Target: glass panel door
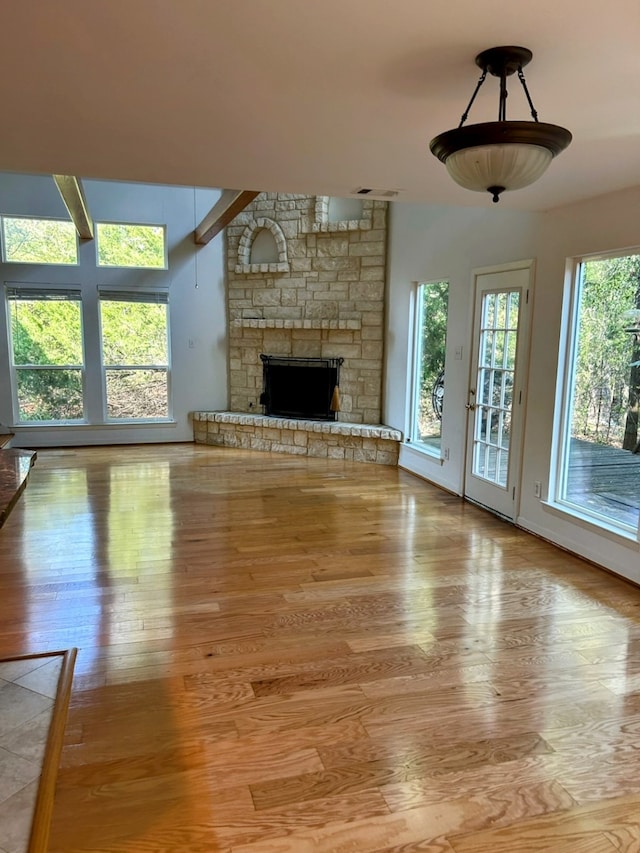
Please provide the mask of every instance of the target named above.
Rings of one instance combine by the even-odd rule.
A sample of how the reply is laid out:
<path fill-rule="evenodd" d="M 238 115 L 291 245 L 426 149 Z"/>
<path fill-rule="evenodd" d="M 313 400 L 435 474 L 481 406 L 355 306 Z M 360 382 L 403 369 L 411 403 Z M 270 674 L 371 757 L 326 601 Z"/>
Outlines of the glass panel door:
<path fill-rule="evenodd" d="M 474 317 L 473 358 L 467 410 L 467 456 L 465 472 L 465 496 L 510 519 L 515 519 L 521 467 L 520 452 L 522 443 L 525 361 L 521 354 L 528 351 L 528 297 L 532 266 L 527 262 L 523 267 L 476 275 L 476 293 Z"/>

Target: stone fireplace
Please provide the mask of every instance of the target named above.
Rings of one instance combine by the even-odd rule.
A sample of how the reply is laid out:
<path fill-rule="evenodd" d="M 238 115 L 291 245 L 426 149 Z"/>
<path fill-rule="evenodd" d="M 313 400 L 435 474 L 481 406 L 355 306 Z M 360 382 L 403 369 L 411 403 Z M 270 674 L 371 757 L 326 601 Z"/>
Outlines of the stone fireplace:
<path fill-rule="evenodd" d="M 230 410 L 237 412 L 259 412 L 263 375 L 260 355 L 265 353 L 278 356 L 314 358 L 342 358 L 339 422 L 380 424 L 381 404 L 387 202 L 363 199 L 358 219 L 330 221 L 330 198 L 269 193 L 259 195 L 227 230 L 227 259 L 230 383 Z M 268 253 L 267 241 L 272 243 L 272 255 Z M 261 253 L 252 251 L 258 242 Z"/>
<path fill-rule="evenodd" d="M 376 430 L 372 440 L 388 443 L 376 449 L 390 465 L 393 452 L 388 442 L 397 442 L 401 435 L 392 429 L 381 439 L 381 413 L 384 300 L 387 228 L 387 202 L 370 199 L 341 199 L 263 192 L 226 229 L 229 359 L 229 413 L 225 413 L 225 428 L 229 423 L 227 416 L 237 416 L 241 426 L 262 429 L 265 421 L 253 420 L 265 416 L 263 355 L 289 363 L 340 362 L 339 404 L 326 419 L 345 426 L 342 433 L 352 439 L 367 440 L 369 430 Z M 300 422 L 293 425 L 267 427 L 284 431 L 280 438 L 293 441 L 290 432 L 296 433 L 297 448 L 303 448 Z M 195 413 L 196 440 L 203 440 L 203 423 Z M 218 420 L 206 420 L 208 433 Z M 341 435 L 334 430 L 320 435 Z M 319 418 L 314 412 L 310 424 Z M 205 439 L 218 444 L 218 439 Z"/>

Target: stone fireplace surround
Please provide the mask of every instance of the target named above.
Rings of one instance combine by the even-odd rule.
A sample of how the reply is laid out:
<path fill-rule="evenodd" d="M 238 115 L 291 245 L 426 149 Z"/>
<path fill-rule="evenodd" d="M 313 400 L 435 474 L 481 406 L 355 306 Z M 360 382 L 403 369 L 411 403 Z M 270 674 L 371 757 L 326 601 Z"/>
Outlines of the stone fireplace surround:
<path fill-rule="evenodd" d="M 230 412 L 193 412 L 195 441 L 209 444 L 396 464 L 401 434 L 380 424 L 383 356 L 383 332 L 387 202 L 363 199 L 361 219 L 329 221 L 330 198 L 263 192 L 226 228 Z M 308 358 L 344 358 L 340 376 L 341 409 L 333 423 L 264 417 L 259 401 L 264 377 L 260 355 Z M 273 255 L 266 259 L 252 257 L 252 243 L 258 235 L 273 242 Z"/>

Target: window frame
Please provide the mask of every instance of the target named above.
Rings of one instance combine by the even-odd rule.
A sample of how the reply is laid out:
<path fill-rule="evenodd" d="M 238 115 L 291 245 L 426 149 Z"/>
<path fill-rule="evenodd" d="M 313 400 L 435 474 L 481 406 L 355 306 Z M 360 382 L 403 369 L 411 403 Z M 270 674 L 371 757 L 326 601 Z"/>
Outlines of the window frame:
<path fill-rule="evenodd" d="M 158 223 L 106 220 L 95 221 L 95 259 L 96 269 L 102 271 L 128 269 L 143 270 L 147 272 L 162 271 L 166 272 L 169 268 L 168 261 L 167 226 L 163 223 Z M 161 229 L 163 237 L 163 266 L 152 266 L 128 264 L 108 264 L 100 262 L 100 226 L 109 225 L 125 227 L 139 227 L 146 228 Z"/>
<path fill-rule="evenodd" d="M 72 221 L 57 217 L 7 214 L 0 214 L 0 227 L 1 259 L 2 263 L 38 266 L 49 266 L 78 267 L 80 264 L 79 245 L 78 233 Z M 34 260 L 21 260 L 11 259 L 7 257 L 7 242 L 5 228 L 5 220 L 26 220 L 40 222 L 55 222 L 70 225 L 74 235 L 75 253 L 75 261 L 70 262 L 58 261 Z"/>
<path fill-rule="evenodd" d="M 152 290 L 103 288 L 98 287 L 98 337 L 103 411 L 102 411 L 104 425 L 144 424 L 161 424 L 173 422 L 172 386 L 171 381 L 171 345 L 169 289 L 156 288 Z M 103 343 L 102 301 L 117 302 L 119 296 L 123 302 L 129 301 L 145 304 L 164 304 L 166 321 L 165 330 L 167 350 L 167 364 L 105 364 Z M 107 371 L 114 370 L 164 370 L 166 377 L 167 401 L 167 412 L 165 416 L 159 417 L 116 418 L 109 416 L 109 407 L 107 381 Z"/>

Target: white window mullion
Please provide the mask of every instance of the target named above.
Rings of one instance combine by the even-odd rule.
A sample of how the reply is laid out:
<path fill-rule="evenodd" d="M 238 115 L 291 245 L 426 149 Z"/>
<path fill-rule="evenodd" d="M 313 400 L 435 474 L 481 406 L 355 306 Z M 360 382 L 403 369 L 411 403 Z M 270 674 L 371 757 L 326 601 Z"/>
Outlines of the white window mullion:
<path fill-rule="evenodd" d="M 97 292 L 91 288 L 86 288 L 83 298 L 82 305 L 83 329 L 85 330 L 84 339 L 85 365 L 84 385 L 85 391 L 85 411 L 88 424 L 104 423 L 106 410 L 104 384 L 101 361 L 100 332 L 99 307 Z"/>

